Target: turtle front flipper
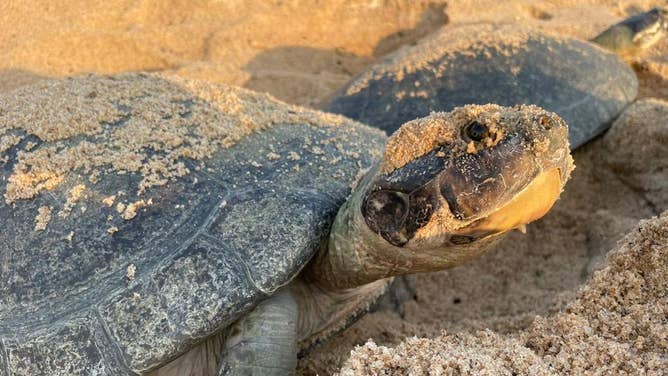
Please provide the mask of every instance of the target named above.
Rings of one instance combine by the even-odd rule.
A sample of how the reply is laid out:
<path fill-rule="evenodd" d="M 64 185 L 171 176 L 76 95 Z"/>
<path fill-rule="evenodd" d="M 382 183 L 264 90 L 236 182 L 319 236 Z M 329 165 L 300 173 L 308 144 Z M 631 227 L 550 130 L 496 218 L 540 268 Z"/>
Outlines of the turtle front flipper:
<path fill-rule="evenodd" d="M 624 55 L 634 54 L 651 46 L 665 36 L 668 29 L 668 11 L 662 8 L 657 7 L 643 13 L 632 16 L 610 27 L 592 39 L 591 42 L 595 43 L 604 48 L 616 53 Z"/>
<path fill-rule="evenodd" d="M 298 307 L 295 299 L 289 291 L 283 290 L 263 301 L 248 314 L 240 319 L 228 329 L 228 334 L 225 343 L 218 376 L 245 375 L 293 375 L 297 364 L 297 331 Z"/>

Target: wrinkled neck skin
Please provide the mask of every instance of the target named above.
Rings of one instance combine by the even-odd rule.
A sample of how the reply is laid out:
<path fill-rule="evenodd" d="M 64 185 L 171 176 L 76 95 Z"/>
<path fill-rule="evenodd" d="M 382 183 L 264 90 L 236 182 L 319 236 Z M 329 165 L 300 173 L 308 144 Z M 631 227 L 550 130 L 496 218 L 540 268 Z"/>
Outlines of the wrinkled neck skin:
<path fill-rule="evenodd" d="M 326 289 L 341 290 L 354 288 L 381 279 L 394 276 L 435 271 L 457 266 L 491 249 L 504 237 L 505 233 L 487 237 L 470 244 L 424 247 L 418 249 L 405 247 L 396 247 L 369 229 L 361 212 L 361 206 L 369 179 L 365 179 L 361 188 L 357 189 L 339 211 L 332 228 L 328 242 L 319 252 L 309 267 L 307 278 Z"/>

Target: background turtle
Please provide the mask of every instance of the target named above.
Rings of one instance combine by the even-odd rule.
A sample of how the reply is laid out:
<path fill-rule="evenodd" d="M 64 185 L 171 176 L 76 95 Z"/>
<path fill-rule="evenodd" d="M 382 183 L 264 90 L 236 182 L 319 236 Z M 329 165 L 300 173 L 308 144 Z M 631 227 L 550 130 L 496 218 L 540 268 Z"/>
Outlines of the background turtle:
<path fill-rule="evenodd" d="M 632 69 L 612 51 L 627 55 L 645 49 L 663 37 L 668 27 L 667 12 L 657 8 L 629 18 L 609 28 L 589 42 L 567 37 L 547 34 L 515 25 L 474 24 L 444 30 L 420 41 L 416 46 L 402 48 L 354 78 L 324 107 L 325 111 L 338 113 L 384 130 L 390 134 L 405 122 L 418 116 L 424 116 L 433 111 L 447 111 L 466 104 L 496 103 L 501 105 L 534 104 L 559 114 L 569 125 L 569 137 L 572 148 L 580 146 L 606 129 L 625 107 L 635 99 L 638 87 L 637 79 Z"/>
<path fill-rule="evenodd" d="M 44 82 L 0 96 L 0 150 L 2 154 L 0 220 L 0 255 L 3 283 L 0 287 L 0 372 L 5 375 L 107 375 L 142 374 L 155 369 L 159 375 L 212 374 L 221 360 L 220 374 L 285 374 L 294 371 L 297 351 L 331 334 L 383 292 L 389 276 L 441 269 L 456 265 L 489 249 L 508 232 L 544 215 L 556 200 L 572 169 L 565 124 L 558 116 L 534 106 L 469 106 L 409 122 L 387 141 L 384 133 L 342 117 L 287 105 L 260 94 L 242 90 L 144 74 L 91 76 Z"/>

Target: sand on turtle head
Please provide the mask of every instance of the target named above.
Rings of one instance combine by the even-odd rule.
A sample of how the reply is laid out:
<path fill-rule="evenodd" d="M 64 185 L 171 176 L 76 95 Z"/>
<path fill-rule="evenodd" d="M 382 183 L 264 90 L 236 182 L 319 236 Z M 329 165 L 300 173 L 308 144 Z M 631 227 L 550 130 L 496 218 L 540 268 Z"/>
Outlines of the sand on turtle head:
<path fill-rule="evenodd" d="M 529 105 L 508 108 L 493 104 L 484 105 L 470 105 L 457 108 L 450 112 L 433 112 L 429 116 L 411 121 L 403 125 L 389 137 L 380 168 L 381 172 L 387 174 L 432 151 L 439 146 L 447 144 L 452 147 L 452 154 L 475 153 L 479 147 L 492 147 L 502 140 L 504 136 L 515 131 L 508 125 L 525 124 L 536 121 L 550 121 L 563 124 L 562 120 L 555 114 L 538 107 Z M 460 135 L 463 127 L 475 120 L 484 124 L 489 128 L 489 136 L 477 142 L 464 140 Z M 531 139 L 533 151 L 537 154 L 541 153 L 546 141 L 544 136 L 532 127 L 526 127 L 527 138 Z M 444 157 L 449 159 L 450 155 Z"/>

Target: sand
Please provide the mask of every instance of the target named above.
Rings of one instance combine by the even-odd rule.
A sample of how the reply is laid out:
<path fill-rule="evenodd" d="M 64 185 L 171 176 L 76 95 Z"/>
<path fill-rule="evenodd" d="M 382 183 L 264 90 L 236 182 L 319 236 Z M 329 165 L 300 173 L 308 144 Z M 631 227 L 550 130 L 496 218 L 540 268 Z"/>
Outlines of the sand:
<path fill-rule="evenodd" d="M 643 221 L 621 241 L 616 249 L 608 253 L 607 265 L 603 270 L 597 271 L 561 313 L 548 317 L 536 317 L 527 330 L 506 334 L 500 334 L 488 330 L 471 333 L 466 332 L 450 335 L 445 332 L 434 338 L 421 339 L 413 337 L 392 348 L 376 345 L 372 339 L 354 350 L 339 375 L 473 374 L 506 375 L 612 374 L 617 375 L 641 374 L 660 375 L 668 371 L 668 292 L 668 211 L 660 217 Z"/>
<path fill-rule="evenodd" d="M 645 270 L 627 255 L 643 255 L 647 261 L 661 252 L 646 243 L 667 241 L 661 230 L 638 232 L 638 228 L 657 229 L 666 224 L 665 216 L 640 225 L 638 221 L 658 215 L 668 207 L 666 136 L 668 127 L 665 104 L 652 100 L 641 103 L 614 135 L 610 133 L 574 153 L 577 167 L 561 199 L 547 217 L 529 226 L 527 235 L 513 234 L 499 248 L 464 266 L 447 271 L 416 276 L 417 300 L 406 302 L 401 313 L 382 311 L 369 314 L 332 340 L 300 360 L 300 375 L 328 374 L 365 367 L 364 355 L 378 357 L 379 365 L 392 365 L 384 354 L 396 355 L 397 368 L 423 365 L 437 357 L 446 374 L 464 364 L 486 364 L 490 373 L 527 374 L 555 373 L 577 374 L 582 364 L 605 364 L 652 369 L 664 365 L 667 352 L 664 339 L 629 334 L 624 327 L 601 324 L 623 322 L 614 317 L 595 318 L 615 307 L 591 295 L 592 291 L 622 286 L 623 281 L 596 276 L 622 276 Z M 0 12 L 0 90 L 11 90 L 50 77 L 60 77 L 90 72 L 107 73 L 140 70 L 159 71 L 265 91 L 289 103 L 318 107 L 350 78 L 387 53 L 412 43 L 440 28 L 491 21 L 521 24 L 586 39 L 627 15 L 664 3 L 660 1 L 566 0 L 539 1 L 523 0 L 426 1 L 372 0 L 292 1 L 234 0 L 203 2 L 182 2 L 114 0 L 99 2 L 65 0 L 54 2 L 2 2 Z M 664 42 L 630 61 L 640 76 L 640 98 L 668 99 L 668 42 Z M 632 315 L 653 312 L 664 321 L 650 331 L 656 334 L 665 327 L 665 292 L 661 302 L 660 291 L 640 289 L 638 302 L 619 301 Z M 668 272 L 664 263 L 652 272 L 658 277 L 642 286 L 656 288 Z M 605 266 L 605 256 L 630 231 L 604 271 L 591 279 L 594 271 Z M 351 350 L 370 339 L 374 342 L 356 351 L 349 360 Z M 0 149 L 13 141 L 2 139 Z M 613 349 L 614 357 L 600 358 Z M 561 347 L 551 349 L 546 340 Z"/>

